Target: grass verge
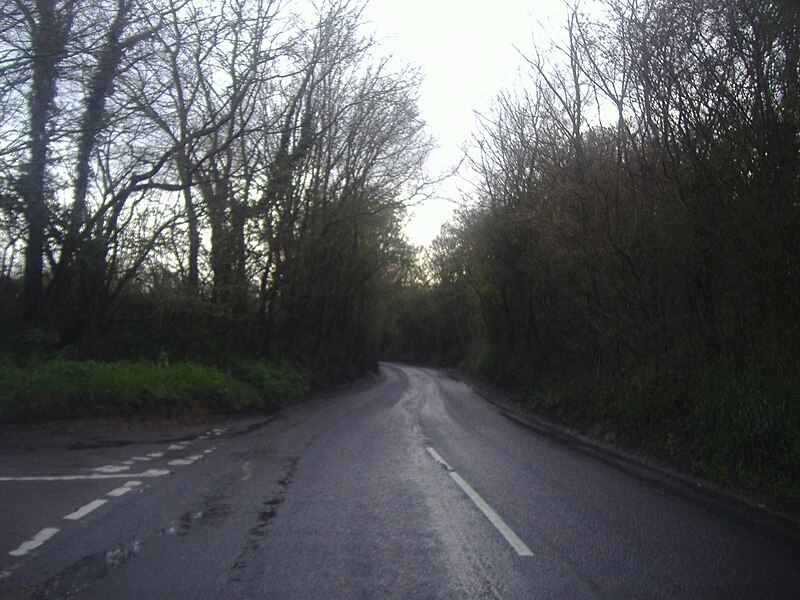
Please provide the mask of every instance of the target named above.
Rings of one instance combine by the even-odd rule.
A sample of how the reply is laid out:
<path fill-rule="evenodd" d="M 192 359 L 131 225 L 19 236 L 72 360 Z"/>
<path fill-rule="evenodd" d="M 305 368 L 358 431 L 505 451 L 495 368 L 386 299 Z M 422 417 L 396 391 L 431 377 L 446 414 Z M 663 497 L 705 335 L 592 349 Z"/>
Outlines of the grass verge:
<path fill-rule="evenodd" d="M 308 390 L 307 376 L 287 362 L 244 361 L 227 370 L 186 361 L 173 363 L 162 362 L 124 361 L 110 363 L 86 361 L 49 360 L 21 366 L 10 364 L 0 365 L 0 422 L 6 422 L 113 415 L 160 414 L 182 412 L 241 412 L 265 409 L 280 404 L 283 400 L 301 395 Z"/>

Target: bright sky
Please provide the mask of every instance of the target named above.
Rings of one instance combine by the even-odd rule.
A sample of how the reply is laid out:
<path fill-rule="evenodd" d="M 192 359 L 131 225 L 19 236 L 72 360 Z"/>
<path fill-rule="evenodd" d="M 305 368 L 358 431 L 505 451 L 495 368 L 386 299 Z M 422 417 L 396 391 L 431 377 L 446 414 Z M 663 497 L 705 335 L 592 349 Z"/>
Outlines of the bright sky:
<path fill-rule="evenodd" d="M 474 129 L 474 111 L 485 110 L 500 90 L 514 85 L 523 61 L 514 46 L 527 53 L 532 52 L 534 35 L 537 45 L 543 46 L 541 22 L 550 31 L 563 23 L 564 7 L 560 0 L 369 0 L 365 15 L 385 53 L 392 54 L 397 60 L 420 66 L 425 77 L 421 88 L 420 107 L 422 116 L 439 145 L 430 160 L 429 167 L 432 177 L 450 170 L 460 161 L 462 147 Z M 438 196 L 415 208 L 406 229 L 410 241 L 417 245 L 429 244 L 452 213 L 453 203 L 459 196 L 459 180 L 451 178 L 440 186 Z"/>

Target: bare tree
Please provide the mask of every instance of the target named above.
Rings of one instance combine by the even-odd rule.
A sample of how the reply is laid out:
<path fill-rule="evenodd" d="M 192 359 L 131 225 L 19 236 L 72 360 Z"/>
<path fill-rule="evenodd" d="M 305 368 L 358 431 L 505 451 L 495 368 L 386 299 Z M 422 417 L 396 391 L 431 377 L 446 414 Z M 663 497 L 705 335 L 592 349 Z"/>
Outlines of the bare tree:
<path fill-rule="evenodd" d="M 12 172 L 7 173 L 22 201 L 27 230 L 25 249 L 23 305 L 26 322 L 36 322 L 42 318 L 44 309 L 43 280 L 44 257 L 52 191 L 48 189 L 50 154 L 58 111 L 56 100 L 63 63 L 67 55 L 78 3 L 71 0 L 18 0 L 3 2 L 1 31 L 4 56 L 2 88 L 7 96 L 16 86 L 29 85 L 26 113 L 15 115 L 4 123 L 7 129 L 16 128 L 27 131 L 26 156 L 18 155 L 11 166 Z"/>

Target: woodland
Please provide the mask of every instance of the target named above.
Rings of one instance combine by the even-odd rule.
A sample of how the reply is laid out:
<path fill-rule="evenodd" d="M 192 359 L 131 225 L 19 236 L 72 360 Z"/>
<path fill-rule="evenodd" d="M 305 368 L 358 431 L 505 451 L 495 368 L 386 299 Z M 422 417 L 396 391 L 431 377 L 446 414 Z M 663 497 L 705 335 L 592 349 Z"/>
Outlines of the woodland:
<path fill-rule="evenodd" d="M 481 116 L 467 155 L 476 183 L 458 217 L 445 227 L 427 255 L 414 284 L 405 288 L 386 338 L 398 358 L 456 365 L 515 389 L 519 400 L 536 412 L 584 428 L 613 442 L 621 439 L 682 462 L 699 472 L 753 488 L 768 488 L 785 497 L 800 498 L 800 7 L 791 0 L 606 0 L 601 17 L 573 10 L 555 47 L 525 54 L 527 76 L 520 87 L 499 94 L 491 110 Z"/>
<path fill-rule="evenodd" d="M 397 277 L 397 266 L 412 257 L 412 249 L 399 234 L 405 205 L 424 182 L 422 167 L 430 146 L 416 108 L 417 74 L 407 67 L 397 68 L 374 50 L 373 41 L 361 34 L 361 9 L 348 1 L 325 2 L 309 15 L 293 11 L 291 3 L 274 0 L 238 0 L 210 3 L 199 0 L 10 0 L 2 3 L 0 38 L 0 159 L 2 267 L 2 327 L 8 352 L 108 360 L 140 357 L 224 361 L 230 355 L 297 358 L 327 373 L 356 372 L 374 364 L 379 338 L 377 316 L 385 285 Z"/>
<path fill-rule="evenodd" d="M 796 501 L 800 498 L 800 11 L 794 0 L 603 0 L 591 11 L 572 9 L 553 47 L 520 50 L 525 74 L 520 84 L 500 92 L 465 146 L 462 207 L 429 249 L 413 248 L 401 232 L 408 207 L 432 189 L 424 163 L 433 145 L 418 111 L 419 73 L 386 57 L 364 33 L 360 6 L 346 0 L 327 0 L 307 15 L 278 0 L 2 0 L 0 7 L 0 349 L 18 407 L 31 404 L 19 390 L 47 376 L 20 374 L 25 365 L 59 364 L 54 380 L 77 377 L 80 364 L 206 365 L 214 370 L 215 387 L 231 394 L 225 375 L 263 382 L 235 397 L 246 405 L 265 380 L 327 380 L 353 377 L 375 367 L 379 359 L 456 367 L 504 385 L 529 409 L 611 439 L 634 443 L 708 475 Z"/>

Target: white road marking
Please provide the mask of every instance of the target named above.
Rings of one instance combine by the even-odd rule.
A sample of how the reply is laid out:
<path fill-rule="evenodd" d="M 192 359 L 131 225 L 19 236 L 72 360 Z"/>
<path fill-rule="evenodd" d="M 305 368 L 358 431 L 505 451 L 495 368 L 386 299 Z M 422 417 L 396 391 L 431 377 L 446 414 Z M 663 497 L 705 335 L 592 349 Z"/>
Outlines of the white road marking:
<path fill-rule="evenodd" d="M 164 456 L 164 453 L 162 452 L 154 452 L 146 455 L 147 457 L 152 458 L 160 458 Z"/>
<path fill-rule="evenodd" d="M 428 446 L 427 450 L 436 461 L 448 470 L 450 476 L 489 520 L 518 554 L 520 556 L 533 556 L 532 552 L 529 548 L 475 490 L 432 448 Z"/>
<path fill-rule="evenodd" d="M 64 519 L 71 520 L 78 520 L 105 504 L 108 501 L 104 499 L 97 499 L 83 506 L 77 510 L 63 517 Z"/>
<path fill-rule="evenodd" d="M 131 460 L 125 460 L 127 461 L 123 461 L 119 464 L 130 466 L 135 464 L 135 461 Z"/>
<path fill-rule="evenodd" d="M 24 542 L 16 549 L 8 553 L 12 556 L 20 557 L 39 547 L 61 530 L 57 528 L 44 528 L 30 540 Z"/>
<path fill-rule="evenodd" d="M 146 461 L 151 461 L 152 459 L 151 457 L 145 456 L 144 457 L 140 456 L 135 456 L 131 458 L 134 461 L 141 461 L 139 462 Z"/>
<path fill-rule="evenodd" d="M 183 446 L 178 444 L 170 444 L 172 445 L 168 446 L 168 450 L 179 450 L 183 449 Z"/>
<path fill-rule="evenodd" d="M 175 459 L 168 462 L 168 465 L 173 466 L 184 466 L 192 464 L 195 460 L 181 459 Z"/>
<path fill-rule="evenodd" d="M 201 454 L 196 454 L 187 456 L 187 459 L 194 461 L 201 459 L 203 456 L 202 452 Z"/>
<path fill-rule="evenodd" d="M 98 473 L 78 475 L 50 476 L 29 476 L 7 477 L 0 477 L 0 482 L 4 482 L 51 481 L 69 481 L 86 480 L 117 479 L 135 477 L 139 478 L 146 477 L 158 477 L 170 474 L 171 471 L 164 469 L 149 469 L 143 473 L 103 474 Z"/>
<path fill-rule="evenodd" d="M 514 532 L 505 522 L 465 480 L 455 471 L 450 471 L 450 476 L 462 489 L 485 515 L 489 520 L 493 524 L 520 556 L 532 556 L 533 554 L 527 546 Z"/>
<path fill-rule="evenodd" d="M 141 485 L 142 481 L 127 481 L 124 485 L 111 491 L 106 495 L 118 497 L 123 495 L 131 491 L 135 487 Z"/>
<path fill-rule="evenodd" d="M 452 467 L 436 452 L 436 450 L 431 447 L 427 447 L 427 450 L 434 460 L 444 467 L 447 471 L 453 471 Z"/>
<path fill-rule="evenodd" d="M 99 467 L 92 469 L 97 472 L 104 473 L 116 473 L 130 469 L 130 466 L 120 465 L 107 465 Z"/>

